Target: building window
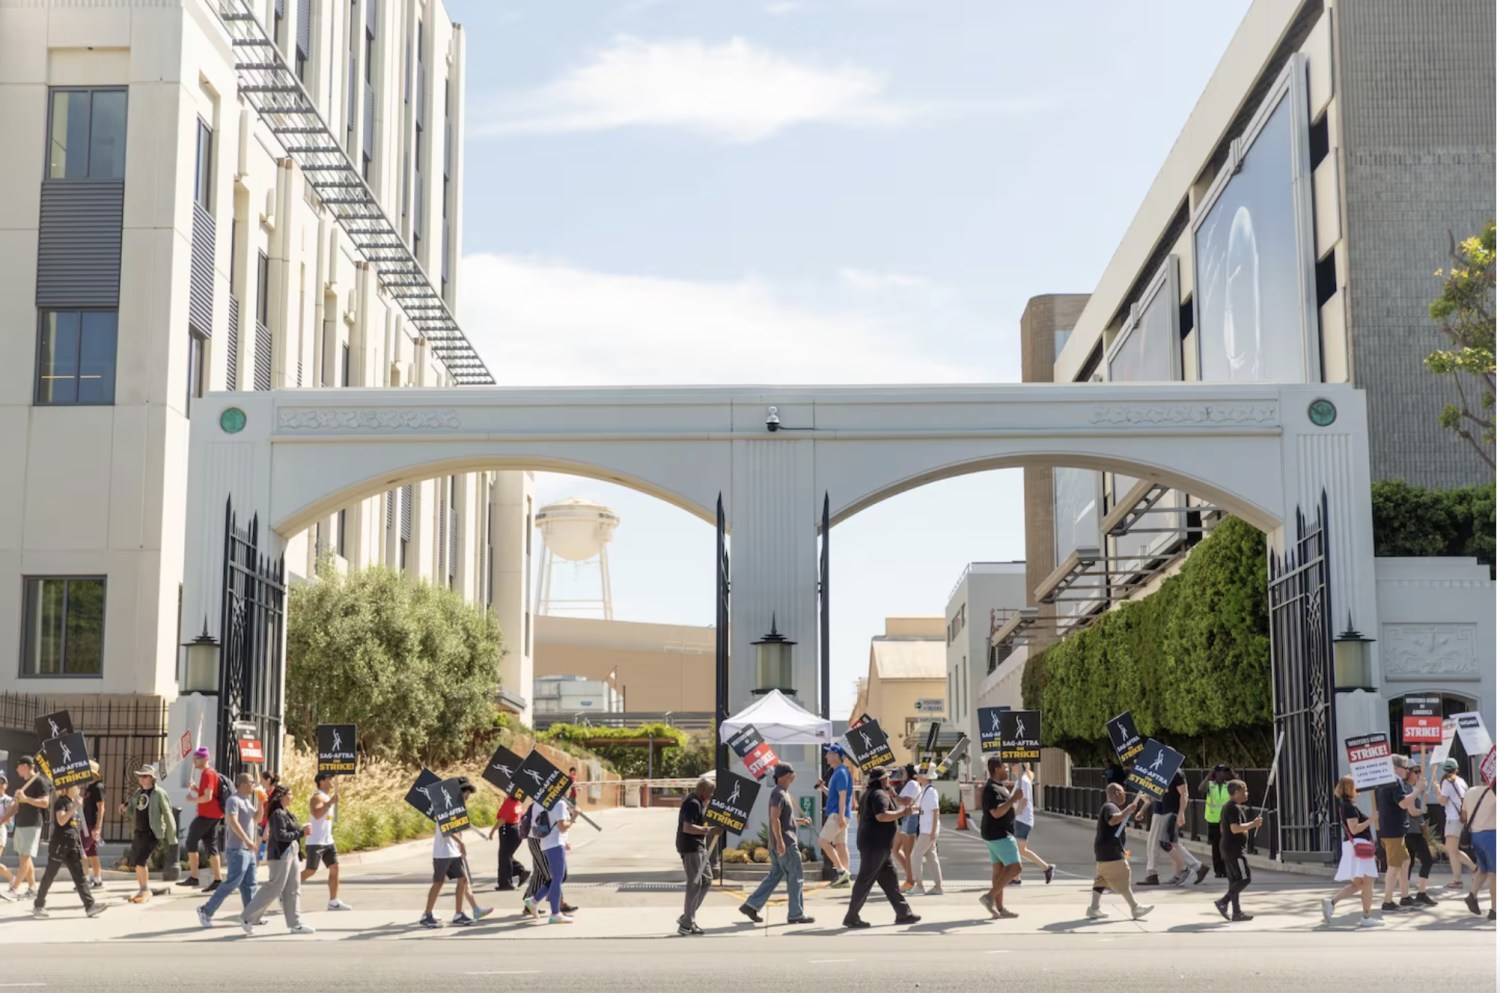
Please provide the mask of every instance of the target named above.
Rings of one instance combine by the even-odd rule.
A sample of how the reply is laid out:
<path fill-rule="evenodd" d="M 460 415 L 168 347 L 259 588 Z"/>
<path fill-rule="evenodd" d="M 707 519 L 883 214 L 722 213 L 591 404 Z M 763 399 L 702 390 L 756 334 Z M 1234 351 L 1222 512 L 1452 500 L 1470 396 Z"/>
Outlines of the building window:
<path fill-rule="evenodd" d="M 187 398 L 184 411 L 190 413 L 193 399 L 203 398 L 206 391 L 206 339 L 195 331 L 189 329 L 189 347 L 187 389 Z"/>
<path fill-rule="evenodd" d="M 195 201 L 206 211 L 212 212 L 211 182 L 212 148 L 213 135 L 210 126 L 200 119 L 198 123 L 196 156 L 195 163 Z"/>
<path fill-rule="evenodd" d="M 340 385 L 344 387 L 350 387 L 350 347 L 348 343 L 341 344 L 341 354 Z"/>
<path fill-rule="evenodd" d="M 347 509 L 341 509 L 338 514 L 338 525 L 336 539 L 336 552 L 340 557 L 347 558 L 346 549 Z"/>
<path fill-rule="evenodd" d="M 127 94 L 123 89 L 98 90 L 53 90 L 49 126 L 49 151 L 48 178 L 55 180 L 104 180 L 123 179 L 125 156 L 125 137 Z"/>
<path fill-rule="evenodd" d="M 37 359 L 36 403 L 42 405 L 73 404 L 113 404 L 114 398 L 116 358 L 117 316 L 115 311 L 43 311 L 41 315 Z"/>
<path fill-rule="evenodd" d="M 258 324 L 269 326 L 269 258 L 265 253 L 259 252 L 257 262 L 257 292 L 256 317 Z"/>
<path fill-rule="evenodd" d="M 102 649 L 105 613 L 105 579 L 101 577 L 27 578 L 24 582 L 22 676 L 99 676 L 102 672 Z"/>

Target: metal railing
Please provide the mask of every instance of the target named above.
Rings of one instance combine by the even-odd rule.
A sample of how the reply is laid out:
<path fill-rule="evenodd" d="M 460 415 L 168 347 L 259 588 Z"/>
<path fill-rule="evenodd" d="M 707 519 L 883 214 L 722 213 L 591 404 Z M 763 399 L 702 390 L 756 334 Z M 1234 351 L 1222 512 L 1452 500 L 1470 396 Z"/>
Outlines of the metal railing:
<path fill-rule="evenodd" d="M 689 732 L 710 730 L 713 723 L 713 712 L 599 712 L 586 711 L 562 714 L 533 714 L 533 727 L 538 732 L 543 732 L 555 724 L 572 724 L 612 728 L 631 727 L 652 723 L 660 723 Z"/>

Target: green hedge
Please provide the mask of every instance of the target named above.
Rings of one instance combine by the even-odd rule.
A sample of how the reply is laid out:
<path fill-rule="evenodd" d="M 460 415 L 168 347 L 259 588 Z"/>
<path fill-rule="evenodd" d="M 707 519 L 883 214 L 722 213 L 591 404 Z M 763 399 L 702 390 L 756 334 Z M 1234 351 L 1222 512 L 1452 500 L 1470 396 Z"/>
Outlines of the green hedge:
<path fill-rule="evenodd" d="M 658 722 L 627 728 L 596 727 L 561 723 L 552 725 L 538 739 L 552 744 L 592 742 L 591 748 L 602 758 L 608 761 L 621 776 L 627 778 L 644 778 L 649 771 L 659 778 L 687 778 L 700 775 L 715 766 L 712 738 L 695 738 L 678 728 Z M 610 738 L 621 739 L 667 738 L 674 744 L 657 746 L 653 755 L 649 757 L 645 745 L 611 745 L 604 742 Z"/>
<path fill-rule="evenodd" d="M 1489 566 L 1493 579 L 1496 565 L 1496 483 L 1450 489 L 1432 489 L 1389 480 L 1375 483 L 1372 488 L 1372 511 L 1375 551 L 1376 557 L 1417 556 L 1472 556 Z"/>
<path fill-rule="evenodd" d="M 1194 549 L 1178 574 L 1166 579 L 1156 592 L 1111 611 L 1093 626 L 1052 645 L 1027 662 L 1022 683 L 1024 706 L 1041 711 L 1044 744 L 1066 748 L 1077 762 L 1101 762 L 1107 751 L 1104 723 L 1122 711 L 1132 710 L 1139 732 L 1174 745 L 1196 762 L 1208 758 L 1250 765 L 1269 761 L 1271 702 L 1264 534 L 1236 518 L 1228 518 Z"/>

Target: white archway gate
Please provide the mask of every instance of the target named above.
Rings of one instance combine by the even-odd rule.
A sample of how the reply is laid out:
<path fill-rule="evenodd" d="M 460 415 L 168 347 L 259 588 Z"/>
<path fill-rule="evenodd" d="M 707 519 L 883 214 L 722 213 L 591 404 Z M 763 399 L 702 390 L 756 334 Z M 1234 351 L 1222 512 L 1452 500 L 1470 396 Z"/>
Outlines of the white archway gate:
<path fill-rule="evenodd" d="M 766 633 L 774 610 L 780 632 L 795 640 L 796 690 L 812 706 L 819 699 L 816 626 L 818 529 L 824 494 L 830 495 L 833 523 L 896 493 L 934 480 L 986 469 L 1041 464 L 1115 470 L 1198 494 L 1265 530 L 1274 549 L 1284 546 L 1284 524 L 1328 493 L 1333 618 L 1376 631 L 1366 415 L 1363 393 L 1344 385 L 1043 384 L 979 386 L 297 390 L 212 395 L 194 405 L 189 471 L 183 641 L 198 635 L 204 616 L 217 639 L 225 499 L 231 498 L 242 521 L 254 514 L 270 525 L 272 552 L 314 520 L 354 501 L 418 480 L 463 471 L 524 468 L 568 472 L 616 482 L 652 493 L 711 522 L 722 493 L 733 549 L 731 709 L 748 704 L 754 676 L 752 641 Z M 776 406 L 780 430 L 767 430 L 770 406 Z"/>

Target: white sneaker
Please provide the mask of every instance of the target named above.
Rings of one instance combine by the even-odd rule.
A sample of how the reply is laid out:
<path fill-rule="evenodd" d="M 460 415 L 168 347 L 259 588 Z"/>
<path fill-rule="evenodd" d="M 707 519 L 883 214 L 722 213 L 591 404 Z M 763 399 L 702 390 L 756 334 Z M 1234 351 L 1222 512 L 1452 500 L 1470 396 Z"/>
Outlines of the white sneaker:
<path fill-rule="evenodd" d="M 211 917 L 207 914 L 204 906 L 199 906 L 196 911 L 198 920 L 202 928 L 209 929 L 213 926 Z"/>
<path fill-rule="evenodd" d="M 0 890 L 0 898 L 2 898 L 9 902 L 16 902 L 20 899 L 18 895 L 12 888 L 6 887 Z"/>
<path fill-rule="evenodd" d="M 244 933 L 248 936 L 254 936 L 254 923 L 247 921 L 241 921 L 241 927 Z"/>
<path fill-rule="evenodd" d="M 1091 908 L 1087 910 L 1086 915 L 1089 919 L 1096 920 L 1108 918 L 1110 915 L 1101 908 Z"/>
<path fill-rule="evenodd" d="M 1332 924 L 1334 913 L 1334 904 L 1332 900 L 1328 898 L 1324 898 L 1321 902 L 1322 913 L 1326 924 Z"/>
<path fill-rule="evenodd" d="M 1373 916 L 1366 916 L 1361 919 L 1358 926 L 1362 928 L 1374 928 L 1383 926 L 1383 921 Z"/>
<path fill-rule="evenodd" d="M 335 899 L 328 902 L 326 910 L 330 911 L 352 911 L 354 908 L 340 899 Z"/>
<path fill-rule="evenodd" d="M 573 918 L 567 915 L 559 913 L 549 916 L 549 924 L 569 924 L 573 923 Z"/>
<path fill-rule="evenodd" d="M 925 895 L 930 896 L 944 896 L 944 891 L 940 888 L 934 888 L 926 891 Z"/>
<path fill-rule="evenodd" d="M 316 933 L 314 928 L 304 923 L 302 923 L 288 929 L 288 934 L 308 935 Z"/>
<path fill-rule="evenodd" d="M 1154 905 L 1137 905 L 1132 912 L 1132 918 L 1136 920 L 1144 919 L 1150 913 L 1154 910 Z"/>

